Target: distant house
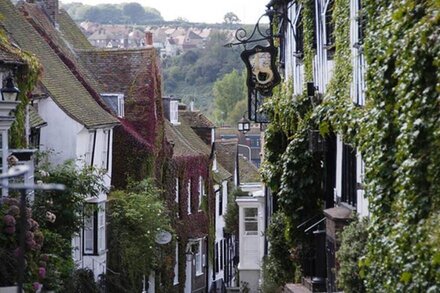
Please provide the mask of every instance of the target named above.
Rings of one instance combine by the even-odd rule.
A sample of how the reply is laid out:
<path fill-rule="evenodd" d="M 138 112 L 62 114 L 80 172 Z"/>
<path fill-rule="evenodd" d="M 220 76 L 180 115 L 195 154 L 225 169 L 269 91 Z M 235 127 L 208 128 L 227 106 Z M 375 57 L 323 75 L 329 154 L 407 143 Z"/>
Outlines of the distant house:
<path fill-rule="evenodd" d="M 231 127 L 221 127 L 217 129 L 216 136 L 216 140 L 224 141 L 230 139 L 237 139 L 237 137 L 239 141 L 238 143 L 239 153 L 246 158 L 252 162 L 256 167 L 260 167 L 262 146 L 261 137 L 261 132 L 259 127 L 252 126 L 249 132 L 244 134 L 240 132 L 235 128 Z"/>

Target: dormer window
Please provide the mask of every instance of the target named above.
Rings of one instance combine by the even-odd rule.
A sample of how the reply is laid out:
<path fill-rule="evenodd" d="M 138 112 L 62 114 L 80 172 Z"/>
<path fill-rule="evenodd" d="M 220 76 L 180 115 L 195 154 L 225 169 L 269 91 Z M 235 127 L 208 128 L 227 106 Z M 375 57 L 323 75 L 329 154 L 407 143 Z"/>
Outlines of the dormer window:
<path fill-rule="evenodd" d="M 124 117 L 125 113 L 124 105 L 125 103 L 125 99 L 123 94 L 111 93 L 105 93 L 100 95 L 106 104 L 110 108 L 113 113 L 119 117 Z"/>

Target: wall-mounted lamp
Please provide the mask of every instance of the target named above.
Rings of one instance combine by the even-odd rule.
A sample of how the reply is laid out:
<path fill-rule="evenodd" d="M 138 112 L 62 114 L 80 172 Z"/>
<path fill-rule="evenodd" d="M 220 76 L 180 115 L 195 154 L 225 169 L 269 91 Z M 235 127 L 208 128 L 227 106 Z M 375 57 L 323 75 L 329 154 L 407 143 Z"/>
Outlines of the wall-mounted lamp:
<path fill-rule="evenodd" d="M 246 134 L 250 129 L 250 121 L 244 116 L 239 120 L 238 125 L 238 129 L 241 133 Z"/>
<path fill-rule="evenodd" d="M 17 101 L 18 95 L 20 93 L 19 89 L 15 86 L 13 80 L 11 76 L 8 76 L 6 79 L 6 83 L 1 90 L 2 101 Z"/>

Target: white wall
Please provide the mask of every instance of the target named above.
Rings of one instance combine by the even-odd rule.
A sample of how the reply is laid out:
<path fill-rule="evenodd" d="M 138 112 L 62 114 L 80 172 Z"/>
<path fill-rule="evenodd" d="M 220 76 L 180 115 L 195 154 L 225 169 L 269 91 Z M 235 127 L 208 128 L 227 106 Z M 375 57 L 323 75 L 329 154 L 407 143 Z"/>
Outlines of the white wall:
<path fill-rule="evenodd" d="M 93 143 L 92 139 L 91 132 L 96 132 L 96 139 L 94 145 L 94 156 L 93 165 L 98 168 L 108 168 L 104 178 L 104 185 L 110 189 L 112 161 L 112 138 L 113 132 L 111 128 L 88 129 L 83 125 L 77 122 L 64 113 L 50 97 L 38 101 L 38 111 L 41 117 L 47 122 L 47 126 L 41 129 L 40 146 L 40 150 L 54 150 L 50 160 L 54 164 L 60 164 L 69 159 L 75 160 L 76 166 L 81 169 L 85 164 L 90 164 L 90 162 L 86 162 L 87 154 L 91 150 L 90 147 Z M 77 245 L 81 255 L 77 260 L 78 267 L 87 267 L 93 270 L 96 278 L 106 271 L 106 251 L 100 255 L 83 255 L 82 242 L 82 232 L 79 237 L 72 240 L 75 248 Z M 103 192 L 97 197 L 89 198 L 88 202 L 98 203 L 107 201 L 107 194 Z"/>
<path fill-rule="evenodd" d="M 76 159 L 77 133 L 84 129 L 84 126 L 80 124 L 71 118 L 62 111 L 50 97 L 38 101 L 38 112 L 42 119 L 47 122 L 47 126 L 41 128 L 40 141 L 40 149 L 43 151 L 48 151 L 52 150 L 54 151 L 51 157 L 51 162 L 54 164 L 60 164 L 69 159 Z"/>

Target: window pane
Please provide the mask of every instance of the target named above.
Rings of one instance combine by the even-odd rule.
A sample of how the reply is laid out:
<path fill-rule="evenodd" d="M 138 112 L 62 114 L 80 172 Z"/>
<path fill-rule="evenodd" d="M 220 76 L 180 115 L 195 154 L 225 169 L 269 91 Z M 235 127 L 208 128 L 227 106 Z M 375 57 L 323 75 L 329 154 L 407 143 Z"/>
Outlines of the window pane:
<path fill-rule="evenodd" d="M 87 253 L 93 253 L 94 247 L 94 220 L 93 216 L 89 216 L 85 218 L 84 225 L 84 252 Z"/>
<path fill-rule="evenodd" d="M 245 208 L 244 210 L 245 218 L 257 218 L 258 214 L 258 208 Z"/>

